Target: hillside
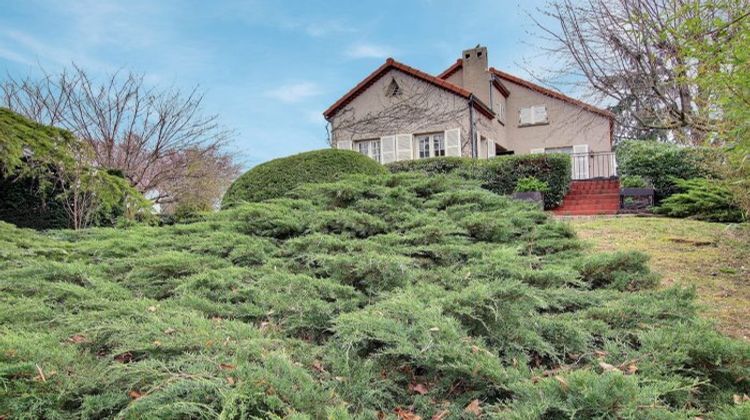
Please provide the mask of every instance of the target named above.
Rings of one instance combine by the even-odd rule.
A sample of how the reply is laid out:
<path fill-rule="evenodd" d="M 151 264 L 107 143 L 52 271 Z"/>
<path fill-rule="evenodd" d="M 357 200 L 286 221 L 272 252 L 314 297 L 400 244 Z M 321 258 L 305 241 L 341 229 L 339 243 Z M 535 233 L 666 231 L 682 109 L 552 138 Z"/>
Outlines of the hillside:
<path fill-rule="evenodd" d="M 750 228 L 747 224 L 731 225 L 693 220 L 653 217 L 645 218 L 636 218 L 575 220 L 570 222 L 582 239 L 592 244 L 591 252 L 609 252 L 616 249 L 642 252 L 652 257 L 650 264 L 655 272 L 662 274 L 662 286 L 696 287 L 698 299 L 707 318 L 717 320 L 719 329 L 724 333 L 750 341 L 750 304 Z"/>
<path fill-rule="evenodd" d="M 750 345 L 718 334 L 698 316 L 694 290 L 659 286 L 659 277 L 650 272 L 646 256 L 636 252 L 588 253 L 569 225 L 552 220 L 539 210 L 451 177 L 398 174 L 302 186 L 280 199 L 240 206 L 176 226 L 36 232 L 0 224 L 0 418 L 380 418 L 621 418 L 748 418 L 750 406 L 741 396 L 750 393 Z"/>

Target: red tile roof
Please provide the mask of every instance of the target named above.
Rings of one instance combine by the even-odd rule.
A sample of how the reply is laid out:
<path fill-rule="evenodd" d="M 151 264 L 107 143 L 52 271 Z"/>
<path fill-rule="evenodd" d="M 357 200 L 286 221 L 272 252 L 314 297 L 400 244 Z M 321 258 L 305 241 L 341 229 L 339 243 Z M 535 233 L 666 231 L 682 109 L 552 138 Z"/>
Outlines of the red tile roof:
<path fill-rule="evenodd" d="M 477 110 L 488 118 L 495 118 L 494 113 L 482 102 L 469 91 L 451 83 L 389 58 L 386 62 L 364 79 L 327 109 L 323 114 L 326 119 L 331 118 L 339 110 L 345 106 L 367 89 L 390 70 L 395 69 L 402 72 L 446 90 L 473 102 L 477 106 Z"/>
<path fill-rule="evenodd" d="M 446 79 L 448 78 L 462 68 L 462 61 L 459 57 L 456 62 L 444 71 L 437 76 L 438 78 L 442 79 Z"/>
<path fill-rule="evenodd" d="M 614 118 L 614 114 L 610 111 L 599 108 L 553 90 L 546 88 L 505 72 L 498 70 L 491 66 L 490 72 L 501 79 L 517 84 L 542 94 L 577 106 L 589 111 L 603 116 L 612 119 Z"/>
<path fill-rule="evenodd" d="M 437 76 L 438 78 L 443 79 L 447 79 L 454 74 L 463 67 L 463 63 L 461 59 L 458 59 L 454 64 Z M 510 91 L 497 79 L 493 78 L 492 82 L 493 84 L 503 96 L 507 98 L 510 94 Z"/>

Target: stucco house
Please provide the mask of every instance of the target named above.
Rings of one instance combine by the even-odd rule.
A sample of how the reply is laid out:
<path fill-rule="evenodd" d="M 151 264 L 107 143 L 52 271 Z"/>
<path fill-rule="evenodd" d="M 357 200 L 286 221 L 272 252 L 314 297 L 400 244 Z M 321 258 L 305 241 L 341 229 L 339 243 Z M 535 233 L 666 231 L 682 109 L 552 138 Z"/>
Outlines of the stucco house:
<path fill-rule="evenodd" d="M 561 152 L 571 154 L 574 180 L 615 176 L 616 165 L 612 151 L 613 116 L 610 112 L 488 66 L 487 48 L 478 46 L 462 52 L 461 58 L 439 75 L 433 76 L 390 58 L 326 110 L 324 116 L 330 125 L 330 141 L 334 147 L 359 151 L 383 163 L 439 156 L 463 156 L 484 159 L 506 154 L 517 154 Z"/>

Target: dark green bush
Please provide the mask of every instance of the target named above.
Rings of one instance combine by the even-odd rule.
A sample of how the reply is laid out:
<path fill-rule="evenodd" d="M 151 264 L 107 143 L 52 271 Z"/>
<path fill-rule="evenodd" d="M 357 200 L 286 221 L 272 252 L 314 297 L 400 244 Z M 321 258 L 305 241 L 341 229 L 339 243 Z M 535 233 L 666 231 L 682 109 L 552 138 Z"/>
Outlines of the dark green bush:
<path fill-rule="evenodd" d="M 686 147 L 652 141 L 632 140 L 619 143 L 616 150 L 619 173 L 622 177 L 639 176 L 651 183 L 654 187 L 657 201 L 669 196 L 677 191 L 675 179 L 686 179 L 711 176 L 716 175 L 711 168 L 722 160 L 721 153 L 715 149 Z"/>
<path fill-rule="evenodd" d="M 253 168 L 241 176 L 233 183 L 225 194 L 222 201 L 222 209 L 244 202 L 255 202 L 284 196 L 289 191 L 302 184 L 332 181 L 350 174 L 379 175 L 385 173 L 384 168 L 375 161 L 357 152 L 333 149 L 324 149 L 299 154 L 266 162 Z"/>
<path fill-rule="evenodd" d="M 547 184 L 549 188 L 544 196 L 545 208 L 549 209 L 560 205 L 569 188 L 571 177 L 571 167 L 570 156 L 563 154 L 537 154 L 533 155 L 503 156 L 485 160 L 476 160 L 468 158 L 444 157 L 397 162 L 387 165 L 391 172 L 423 172 L 429 174 L 439 174 L 456 173 L 465 178 L 479 180 L 484 188 L 498 194 L 508 195 L 514 192 L 519 180 L 532 177 Z"/>
<path fill-rule="evenodd" d="M 657 213 L 672 217 L 691 218 L 708 221 L 719 222 L 742 222 L 745 218 L 742 209 L 738 206 L 731 190 L 721 181 L 698 178 L 686 180 L 674 179 L 675 187 L 678 192 L 663 200 L 655 210 Z"/>

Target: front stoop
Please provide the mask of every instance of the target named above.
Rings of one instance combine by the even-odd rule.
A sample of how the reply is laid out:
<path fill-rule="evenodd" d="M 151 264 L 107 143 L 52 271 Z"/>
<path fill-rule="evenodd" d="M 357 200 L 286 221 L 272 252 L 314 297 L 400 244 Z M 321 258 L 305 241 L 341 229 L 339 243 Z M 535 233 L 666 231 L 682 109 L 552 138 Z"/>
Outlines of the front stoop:
<path fill-rule="evenodd" d="M 613 179 L 576 180 L 571 182 L 570 192 L 565 196 L 561 206 L 553 210 L 553 213 L 558 216 L 581 216 L 612 215 L 617 214 L 620 207 L 620 188 L 619 179 Z"/>

